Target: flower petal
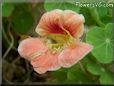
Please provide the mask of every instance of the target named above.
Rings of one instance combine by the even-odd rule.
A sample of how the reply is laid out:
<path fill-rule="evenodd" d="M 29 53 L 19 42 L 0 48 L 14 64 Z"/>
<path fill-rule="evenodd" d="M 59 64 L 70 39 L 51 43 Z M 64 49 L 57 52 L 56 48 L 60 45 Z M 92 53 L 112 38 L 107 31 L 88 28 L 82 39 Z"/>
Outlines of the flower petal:
<path fill-rule="evenodd" d="M 84 31 L 84 26 L 83 24 L 85 21 L 83 16 L 78 14 L 79 13 L 75 13 L 74 11 L 69 10 L 65 10 L 63 11 L 58 9 L 54 9 L 56 10 L 53 10 L 44 14 L 41 18 L 38 25 L 36 29 L 36 31 L 39 35 L 44 36 L 48 34 L 66 34 L 65 30 L 67 30 L 73 37 L 77 37 L 77 38 L 81 37 Z"/>
<path fill-rule="evenodd" d="M 78 42 L 80 43 L 76 43 L 75 46 L 71 47 L 72 46 L 65 48 L 67 49 L 63 50 L 59 56 L 59 62 L 62 67 L 70 67 L 75 64 L 80 60 L 92 50 L 92 46 L 86 43 Z"/>
<path fill-rule="evenodd" d="M 43 74 L 47 72 L 47 67 L 40 67 L 38 68 L 34 68 L 35 71 L 40 74 Z"/>
<path fill-rule="evenodd" d="M 42 55 L 31 61 L 31 63 L 35 69 L 37 71 L 35 72 L 41 73 L 45 73 L 47 71 L 52 71 L 56 70 L 60 68 L 60 66 L 58 62 L 58 53 L 54 54 L 50 53 L 52 52 L 47 51 L 46 53 Z"/>
<path fill-rule="evenodd" d="M 60 65 L 58 61 L 58 57 L 59 53 L 55 53 L 57 54 L 50 54 L 50 58 L 51 56 L 50 61 L 51 61 L 50 64 L 48 71 L 54 71 L 59 69 L 60 67 Z"/>
<path fill-rule="evenodd" d="M 42 16 L 36 29 L 36 31 L 39 35 L 43 36 L 47 34 L 53 33 L 57 33 L 55 34 L 59 33 L 59 34 L 64 32 L 59 26 L 59 24 L 58 24 L 61 17 L 62 10 L 57 9 L 46 13 Z"/>
<path fill-rule="evenodd" d="M 28 60 L 30 60 L 34 58 L 47 51 L 48 48 L 47 47 L 44 43 L 42 39 L 38 38 L 34 38 L 30 37 L 32 38 L 28 38 L 24 40 L 19 44 L 18 49 L 19 54 L 23 57 Z"/>
<path fill-rule="evenodd" d="M 83 23 L 85 22 L 83 15 L 79 14 L 76 13 L 70 10 L 65 10 L 63 14 L 64 14 L 63 17 L 63 26 L 66 30 L 70 32 L 71 35 L 78 38 L 81 37 L 84 31 L 84 27 Z"/>

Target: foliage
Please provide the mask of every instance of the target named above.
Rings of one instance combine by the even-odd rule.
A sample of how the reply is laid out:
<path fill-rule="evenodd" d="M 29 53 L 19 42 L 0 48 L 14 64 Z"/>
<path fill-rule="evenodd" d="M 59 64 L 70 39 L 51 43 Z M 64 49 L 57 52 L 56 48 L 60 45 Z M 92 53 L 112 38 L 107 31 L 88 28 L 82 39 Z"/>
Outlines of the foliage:
<path fill-rule="evenodd" d="M 114 84 L 114 64 L 113 51 L 114 43 L 113 33 L 112 12 L 112 8 L 102 8 L 104 7 L 94 8 L 86 7 L 82 8 L 80 7 L 76 7 L 74 3 L 68 2 L 62 2 L 58 0 L 56 3 L 52 2 L 49 2 L 49 0 L 45 0 L 44 2 L 34 3 L 4 3 L 2 6 L 3 29 L 2 31 L 3 35 L 3 83 L 18 83 L 16 82 L 23 83 L 27 83 L 25 84 L 37 82 L 55 83 L 70 84 L 68 83 L 81 84 L 101 84 L 99 85 L 106 84 Z M 52 72 L 47 72 L 46 74 L 40 75 L 35 73 L 29 63 L 29 62 L 20 57 L 17 51 L 17 48 L 20 41 L 29 36 L 38 36 L 35 32 L 35 27 L 37 26 L 38 22 L 41 17 L 43 13 L 49 11 L 55 9 L 72 10 L 81 14 L 85 17 L 85 25 L 88 27 L 84 30 L 87 32 L 85 37 L 86 42 L 92 44 L 94 47 L 93 51 L 83 59 L 71 68 L 62 68 L 59 70 Z"/>
<path fill-rule="evenodd" d="M 64 10 L 67 9 L 72 10 L 76 12 L 79 12 L 80 8 L 79 10 L 79 7 L 76 7 L 75 3 L 63 2 L 59 1 L 61 0 L 56 1 L 56 3 L 49 2 L 48 0 L 45 0 L 44 6 L 47 12 L 48 11 L 55 9 L 60 9 Z M 54 2 L 56 0 L 51 0 Z"/>
<path fill-rule="evenodd" d="M 2 5 L 2 11 L 3 9 L 2 14 L 2 15 L 6 17 L 10 16 L 14 9 L 14 8 L 13 4 L 5 3 Z"/>
<path fill-rule="evenodd" d="M 108 24 L 104 27 L 106 28 L 94 27 L 88 32 L 88 33 L 86 37 L 88 43 L 92 44 L 94 47 L 93 51 L 92 52 L 92 53 L 96 58 L 99 62 L 106 63 L 112 63 L 110 62 L 114 61 L 113 54 L 113 40 L 114 42 L 113 37 L 113 24 Z M 104 54 L 101 54 L 102 53 Z"/>

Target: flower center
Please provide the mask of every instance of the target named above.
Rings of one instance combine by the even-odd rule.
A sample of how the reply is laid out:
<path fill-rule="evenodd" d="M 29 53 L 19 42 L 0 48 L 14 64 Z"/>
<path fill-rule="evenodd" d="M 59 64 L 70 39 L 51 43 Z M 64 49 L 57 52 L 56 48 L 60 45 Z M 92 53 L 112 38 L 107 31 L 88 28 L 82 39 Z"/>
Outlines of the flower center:
<path fill-rule="evenodd" d="M 71 46 L 71 48 L 75 48 L 76 46 L 75 47 L 76 39 L 71 36 L 67 35 L 59 34 L 52 34 L 47 36 L 49 37 L 45 39 L 47 40 L 45 40 L 47 45 L 52 52 L 53 53 L 60 52 L 66 47 Z"/>

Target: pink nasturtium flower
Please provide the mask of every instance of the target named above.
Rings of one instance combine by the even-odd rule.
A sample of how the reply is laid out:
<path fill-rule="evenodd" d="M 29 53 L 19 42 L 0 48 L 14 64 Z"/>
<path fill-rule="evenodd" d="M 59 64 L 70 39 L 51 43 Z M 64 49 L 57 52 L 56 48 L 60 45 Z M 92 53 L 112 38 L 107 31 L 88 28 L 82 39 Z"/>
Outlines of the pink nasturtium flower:
<path fill-rule="evenodd" d="M 34 69 L 37 73 L 42 74 L 48 71 L 53 71 L 63 67 L 67 68 L 70 67 L 78 62 L 86 55 L 92 50 L 92 45 L 82 42 L 81 42 L 80 38 L 83 34 L 84 30 L 84 17 L 70 10 L 64 10 L 64 11 L 57 9 L 47 12 L 42 16 L 36 29 L 36 31 L 41 37 L 32 38 L 32 37 L 26 39 L 21 42 L 18 48 L 18 51 L 21 56 L 30 61 Z"/>

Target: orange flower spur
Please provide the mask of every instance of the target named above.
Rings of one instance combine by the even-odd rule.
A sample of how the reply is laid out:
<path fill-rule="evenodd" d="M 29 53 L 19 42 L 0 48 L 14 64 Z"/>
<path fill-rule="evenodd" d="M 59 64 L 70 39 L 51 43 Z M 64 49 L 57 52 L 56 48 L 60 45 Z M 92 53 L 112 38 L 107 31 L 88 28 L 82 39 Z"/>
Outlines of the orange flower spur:
<path fill-rule="evenodd" d="M 39 22 L 39 23 L 36 28 L 36 31 L 41 37 L 32 38 L 32 37 L 26 39 L 21 42 L 18 48 L 18 51 L 21 56 L 30 61 L 34 69 L 37 73 L 42 74 L 48 71 L 54 71 L 60 69 L 61 67 L 65 67 L 66 68 L 70 67 L 78 62 L 93 49 L 92 45 L 82 42 L 81 42 L 80 38 L 83 34 L 84 30 L 84 23 L 85 21 L 83 15 L 81 15 L 70 10 L 64 10 L 64 11 L 57 9 L 56 9 L 49 12 L 44 13 Z"/>

